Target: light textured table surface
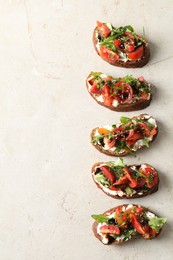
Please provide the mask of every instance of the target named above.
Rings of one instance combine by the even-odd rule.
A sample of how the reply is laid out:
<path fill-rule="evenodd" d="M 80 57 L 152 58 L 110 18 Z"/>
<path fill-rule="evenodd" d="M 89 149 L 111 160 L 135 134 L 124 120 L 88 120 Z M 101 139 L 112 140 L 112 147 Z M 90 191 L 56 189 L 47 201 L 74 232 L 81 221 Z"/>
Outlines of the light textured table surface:
<path fill-rule="evenodd" d="M 0 0 L 0 260 L 110 260 L 114 259 L 133 260 L 155 259 L 173 260 L 173 121 L 173 5 L 172 0 L 116 0 L 99 0 Z M 89 136 L 90 132 L 94 127 L 108 123 L 118 122 L 121 113 L 113 112 L 98 105 L 89 95 L 85 86 L 85 77 L 92 71 L 102 71 L 115 77 L 131 74 L 137 77 L 142 75 L 155 86 L 153 98 L 151 105 L 143 111 L 152 114 L 158 121 L 160 131 L 158 137 L 149 149 L 145 149 L 138 152 L 136 157 L 128 156 L 124 159 L 126 163 L 137 163 L 148 162 L 157 168 L 160 174 L 160 188 L 158 192 L 145 198 L 130 200 L 115 200 L 103 194 L 94 184 L 91 178 L 90 171 L 93 163 L 113 159 L 100 153 L 91 146 Z M 150 208 L 161 216 L 167 217 L 168 221 L 159 237 L 153 241 L 135 240 L 126 243 L 120 246 L 103 246 L 93 235 L 91 214 L 101 213 L 110 208 L 128 202 L 143 205 Z M 146 36 L 150 43 L 151 51 L 151 58 L 148 64 L 140 69 L 125 69 L 112 66 L 103 61 L 95 52 L 92 42 L 92 32 L 97 21 L 110 22 L 116 26 L 131 24 L 140 35 L 145 27 Z M 122 114 L 126 116 L 132 116 L 142 112 L 141 111 Z"/>

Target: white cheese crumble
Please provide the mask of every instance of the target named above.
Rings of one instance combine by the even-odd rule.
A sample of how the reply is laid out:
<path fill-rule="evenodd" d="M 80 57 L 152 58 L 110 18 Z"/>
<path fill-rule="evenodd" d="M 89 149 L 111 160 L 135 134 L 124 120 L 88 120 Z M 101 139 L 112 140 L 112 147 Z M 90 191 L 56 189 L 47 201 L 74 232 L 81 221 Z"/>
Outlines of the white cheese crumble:
<path fill-rule="evenodd" d="M 119 103 L 118 101 L 114 99 L 112 103 L 112 106 L 117 107 Z"/>
<path fill-rule="evenodd" d="M 99 183 L 99 184 L 105 192 L 111 195 L 115 195 L 116 196 L 117 195 L 121 197 L 126 194 L 121 190 L 116 190 L 118 191 L 112 190 L 111 190 L 108 188 Z"/>
<path fill-rule="evenodd" d="M 103 97 L 104 96 L 100 95 L 95 97 L 97 101 L 104 103 L 102 102 L 104 102 Z"/>
<path fill-rule="evenodd" d="M 150 219 L 155 217 L 155 214 L 152 213 L 148 211 L 147 213 L 146 211 L 146 216 Z"/>

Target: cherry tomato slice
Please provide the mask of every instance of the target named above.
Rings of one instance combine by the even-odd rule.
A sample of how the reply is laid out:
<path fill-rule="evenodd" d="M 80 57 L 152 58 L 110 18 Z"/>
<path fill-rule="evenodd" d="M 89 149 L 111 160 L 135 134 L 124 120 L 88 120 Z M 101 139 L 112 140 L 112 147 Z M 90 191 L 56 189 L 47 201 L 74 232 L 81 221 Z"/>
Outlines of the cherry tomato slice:
<path fill-rule="evenodd" d="M 138 122 L 138 124 L 145 136 L 148 137 L 150 136 L 150 128 L 146 123 L 142 122 Z"/>
<path fill-rule="evenodd" d="M 114 41 L 114 45 L 118 50 L 122 50 L 120 46 L 122 42 L 120 41 L 122 40 L 116 39 Z"/>
<path fill-rule="evenodd" d="M 100 46 L 100 56 L 107 61 L 111 63 L 115 63 L 119 58 L 119 55 L 116 53 L 103 46 Z"/>
<path fill-rule="evenodd" d="M 134 141 L 135 142 L 140 139 L 143 138 L 143 134 L 139 132 L 134 132 L 133 135 L 131 134 L 125 139 L 129 141 Z"/>
<path fill-rule="evenodd" d="M 101 90 L 98 88 L 96 83 L 93 83 L 90 89 L 90 92 L 94 94 L 101 94 Z"/>
<path fill-rule="evenodd" d="M 104 104 L 107 106 L 111 106 L 114 99 L 111 95 L 110 91 L 110 87 L 108 85 L 104 85 L 102 88 L 102 93 Z"/>
<path fill-rule="evenodd" d="M 151 188 L 157 184 L 159 180 L 157 172 L 156 173 L 155 169 L 147 167 L 145 168 L 143 168 L 142 167 L 138 170 L 140 171 L 145 175 L 147 180 L 146 181 L 146 186 L 150 188 Z"/>
<path fill-rule="evenodd" d="M 132 188 L 136 188 L 138 185 L 137 180 L 132 178 L 130 171 L 127 167 L 123 168 L 124 171 L 126 176 L 129 181 L 129 186 Z"/>
<path fill-rule="evenodd" d="M 120 230 L 118 226 L 112 224 L 108 225 L 106 224 L 100 227 L 100 232 L 103 234 L 115 234 L 119 235 L 120 234 Z"/>
<path fill-rule="evenodd" d="M 146 82 L 143 76 L 141 76 L 137 79 L 141 82 Z"/>
<path fill-rule="evenodd" d="M 105 176 L 110 182 L 112 184 L 113 184 L 115 180 L 115 176 L 110 170 L 108 166 L 101 166 L 100 168 L 103 172 Z"/>
<path fill-rule="evenodd" d="M 153 128 L 150 133 L 150 136 L 155 136 L 153 135 L 157 134 L 157 129 L 155 128 Z"/>
<path fill-rule="evenodd" d="M 115 93 L 114 98 L 120 102 L 124 104 L 125 103 L 126 103 L 130 102 L 133 96 L 133 91 L 132 87 L 128 84 L 124 82 L 118 82 L 115 86 Z M 116 89 L 117 87 L 117 91 Z"/>
<path fill-rule="evenodd" d="M 145 225 L 143 227 L 137 219 L 137 216 L 134 214 L 130 214 L 130 219 L 137 232 L 143 235 L 144 236 L 148 236 L 149 232 L 149 226 Z"/>
<path fill-rule="evenodd" d="M 144 48 L 143 45 L 139 47 L 135 50 L 135 51 L 128 54 L 127 57 L 131 60 L 137 60 L 142 58 L 144 52 Z"/>
<path fill-rule="evenodd" d="M 111 31 L 107 25 L 98 21 L 97 22 L 97 27 L 101 35 L 105 37 L 108 37 Z"/>
<path fill-rule="evenodd" d="M 117 180 L 114 184 L 114 186 L 117 186 L 126 184 L 128 181 L 128 179 L 126 175 L 123 175 L 122 177 Z"/>

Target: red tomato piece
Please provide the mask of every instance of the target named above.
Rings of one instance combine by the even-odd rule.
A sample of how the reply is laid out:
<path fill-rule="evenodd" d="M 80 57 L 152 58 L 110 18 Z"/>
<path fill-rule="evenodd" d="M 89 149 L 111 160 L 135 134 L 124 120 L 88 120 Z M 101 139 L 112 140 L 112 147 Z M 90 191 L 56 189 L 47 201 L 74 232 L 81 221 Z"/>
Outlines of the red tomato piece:
<path fill-rule="evenodd" d="M 108 26 L 104 23 L 102 23 L 98 21 L 97 22 L 97 27 L 101 35 L 105 37 L 108 37 L 111 31 Z"/>
<path fill-rule="evenodd" d="M 102 57 L 109 62 L 113 63 L 117 61 L 119 59 L 119 55 L 116 53 L 103 46 L 100 46 L 100 56 Z"/>
<path fill-rule="evenodd" d="M 102 94 L 105 106 L 106 105 L 107 106 L 111 106 L 114 99 L 111 95 L 110 91 L 110 87 L 108 85 L 104 85 L 102 88 Z"/>
<path fill-rule="evenodd" d="M 137 79 L 141 82 L 146 82 L 143 76 L 141 76 Z"/>
<path fill-rule="evenodd" d="M 149 137 L 150 135 L 150 128 L 147 124 L 143 122 L 139 122 L 138 124 L 145 136 Z"/>
<path fill-rule="evenodd" d="M 135 48 L 135 46 L 130 44 L 131 45 L 127 45 L 126 47 L 126 51 L 129 52 L 133 52 Z"/>
<path fill-rule="evenodd" d="M 124 32 L 124 36 L 130 37 L 129 38 L 134 40 L 134 36 L 129 32 Z"/>
<path fill-rule="evenodd" d="M 128 181 L 128 179 L 126 175 L 123 176 L 114 183 L 114 185 L 116 185 L 117 186 L 126 184 Z"/>
<path fill-rule="evenodd" d="M 133 91 L 132 87 L 128 84 L 124 82 L 118 82 L 115 86 L 115 92 L 116 90 L 114 97 L 117 101 L 121 103 L 125 103 L 130 102 L 133 96 Z M 117 87 L 117 91 L 116 89 Z"/>
<path fill-rule="evenodd" d="M 100 168 L 103 172 L 105 176 L 110 182 L 112 184 L 113 184 L 115 180 L 115 176 L 110 170 L 108 166 L 101 166 Z"/>
<path fill-rule="evenodd" d="M 137 180 L 132 178 L 130 171 L 126 166 L 125 168 L 123 168 L 124 171 L 128 180 L 129 180 L 129 186 L 132 188 L 136 188 L 138 185 Z"/>
<path fill-rule="evenodd" d="M 112 185 L 109 187 L 110 190 L 117 191 L 120 189 L 116 187 L 115 187 Z"/>
<path fill-rule="evenodd" d="M 136 206 L 135 211 L 137 214 L 141 214 L 143 211 L 142 207 Z"/>
<path fill-rule="evenodd" d="M 141 96 L 142 99 L 147 100 L 149 96 L 149 94 L 145 92 L 143 92 Z"/>
<path fill-rule="evenodd" d="M 145 178 L 149 180 L 147 181 L 146 182 L 146 187 L 147 185 L 150 189 L 151 188 L 157 184 L 159 180 L 158 178 L 157 171 L 156 173 L 155 169 L 147 167 L 145 168 L 141 168 L 139 169 L 142 173 L 143 174 L 147 177 Z"/>
<path fill-rule="evenodd" d="M 134 132 L 132 136 L 132 133 L 131 136 L 128 136 L 128 139 L 126 138 L 128 141 L 132 141 L 136 142 L 138 140 L 143 138 L 143 134 L 139 132 Z"/>
<path fill-rule="evenodd" d="M 112 224 L 108 225 L 104 224 L 106 225 L 101 226 L 100 228 L 100 232 L 104 234 L 115 234 L 119 235 L 120 234 L 120 230 L 118 226 Z"/>
<path fill-rule="evenodd" d="M 109 148 L 113 148 L 115 146 L 116 140 L 115 139 L 111 140 L 105 136 L 103 142 L 104 140 L 105 145 L 109 147 Z"/>
<path fill-rule="evenodd" d="M 120 44 L 121 46 L 121 40 L 117 39 L 115 39 L 114 42 L 114 46 L 119 50 L 121 50 Z"/>
<path fill-rule="evenodd" d="M 149 232 L 149 226 L 146 225 L 144 226 L 143 227 L 137 219 L 136 215 L 134 214 L 130 214 L 130 219 L 137 232 L 143 235 L 144 236 L 148 236 Z"/>
<path fill-rule="evenodd" d="M 153 128 L 150 133 L 150 136 L 154 136 L 157 132 L 157 129 L 155 128 Z"/>
<path fill-rule="evenodd" d="M 94 94 L 98 94 L 101 93 L 101 90 L 98 88 L 96 83 L 93 83 L 90 89 L 90 92 Z"/>
<path fill-rule="evenodd" d="M 137 60 L 142 58 L 144 52 L 144 48 L 143 45 L 139 47 L 135 50 L 135 51 L 128 54 L 127 57 L 131 60 Z"/>

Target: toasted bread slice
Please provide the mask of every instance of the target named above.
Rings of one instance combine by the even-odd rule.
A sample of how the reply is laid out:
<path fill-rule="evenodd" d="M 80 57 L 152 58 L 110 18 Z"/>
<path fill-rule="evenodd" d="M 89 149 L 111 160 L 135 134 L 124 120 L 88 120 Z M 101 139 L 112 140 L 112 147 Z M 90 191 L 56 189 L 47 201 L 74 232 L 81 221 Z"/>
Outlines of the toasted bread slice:
<path fill-rule="evenodd" d="M 142 114 L 133 118 L 121 117 L 120 119 L 121 123 L 114 125 L 108 125 L 94 128 L 91 133 L 91 142 L 96 149 L 105 154 L 113 156 L 121 157 L 129 154 L 133 154 L 140 149 L 144 147 L 149 147 L 149 144 L 154 141 L 158 133 L 158 127 L 155 119 L 151 116 L 147 114 Z"/>
<path fill-rule="evenodd" d="M 153 212 L 145 207 L 139 205 L 131 204 L 123 204 L 125 205 L 120 205 L 111 209 L 107 211 L 102 214 L 96 215 L 91 216 L 96 220 L 92 226 L 95 237 L 99 239 L 102 243 L 106 245 L 115 244 L 121 244 L 133 238 L 142 238 L 150 240 L 158 237 L 161 231 L 164 224 L 167 220 L 166 218 L 160 218 L 156 216 Z"/>
<path fill-rule="evenodd" d="M 99 72 L 91 72 L 87 78 L 86 81 L 87 90 L 94 100 L 99 104 L 114 111 L 120 112 L 124 112 L 140 110 L 146 108 L 150 104 L 152 96 L 151 93 L 150 85 L 142 76 L 137 79 L 131 76 L 126 76 L 122 78 L 114 78 L 103 73 Z"/>
<path fill-rule="evenodd" d="M 129 68 L 134 68 L 143 67 L 148 61 L 150 57 L 150 52 L 148 42 L 142 37 L 138 35 L 130 25 L 122 27 L 117 28 L 113 27 L 110 23 L 103 23 L 97 22 L 97 26 L 94 30 L 93 35 L 93 41 L 95 49 L 99 56 L 104 60 L 112 65 L 120 67 Z"/>
<path fill-rule="evenodd" d="M 158 190 L 159 182 L 159 177 L 157 172 L 155 168 L 149 164 L 145 163 L 139 165 L 133 164 L 135 165 L 125 165 L 122 159 L 120 158 L 115 162 L 99 162 L 94 164 L 91 171 L 92 177 L 98 188 L 99 188 L 107 195 L 113 198 L 120 199 L 127 199 L 138 198 L 146 196 L 155 192 Z"/>

